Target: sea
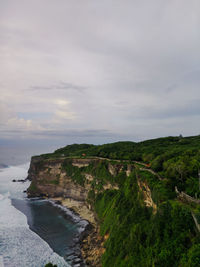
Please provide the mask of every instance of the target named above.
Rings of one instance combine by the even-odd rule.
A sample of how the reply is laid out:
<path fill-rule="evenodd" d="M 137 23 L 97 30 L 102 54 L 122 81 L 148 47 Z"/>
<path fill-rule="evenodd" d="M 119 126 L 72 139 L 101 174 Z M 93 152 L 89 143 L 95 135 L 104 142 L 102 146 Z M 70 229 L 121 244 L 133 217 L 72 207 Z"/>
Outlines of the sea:
<path fill-rule="evenodd" d="M 26 191 L 31 181 L 19 182 L 13 182 L 13 180 L 19 180 L 27 178 L 27 172 L 29 167 L 29 163 L 16 166 L 0 166 L 0 267 L 43 267 L 50 262 L 57 265 L 58 267 L 71 266 L 76 267 L 81 266 L 85 266 L 83 261 L 80 256 L 79 239 L 81 232 L 85 229 L 87 222 L 71 211 L 51 201 L 37 198 L 31 199 L 27 199 Z"/>

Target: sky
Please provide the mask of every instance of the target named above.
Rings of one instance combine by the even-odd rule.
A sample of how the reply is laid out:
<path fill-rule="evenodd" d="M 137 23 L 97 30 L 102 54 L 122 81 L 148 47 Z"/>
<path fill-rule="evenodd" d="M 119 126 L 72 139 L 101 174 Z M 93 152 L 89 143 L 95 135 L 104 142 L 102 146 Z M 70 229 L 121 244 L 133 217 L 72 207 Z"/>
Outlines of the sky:
<path fill-rule="evenodd" d="M 17 145 L 26 147 L 30 143 L 34 147 L 57 147 L 72 143 L 92 143 L 99 144 L 122 140 L 138 141 L 163 136 L 181 135 L 186 136 L 200 134 L 200 18 L 200 0 L 194 0 L 124 0 L 0 0 L 0 147 Z"/>

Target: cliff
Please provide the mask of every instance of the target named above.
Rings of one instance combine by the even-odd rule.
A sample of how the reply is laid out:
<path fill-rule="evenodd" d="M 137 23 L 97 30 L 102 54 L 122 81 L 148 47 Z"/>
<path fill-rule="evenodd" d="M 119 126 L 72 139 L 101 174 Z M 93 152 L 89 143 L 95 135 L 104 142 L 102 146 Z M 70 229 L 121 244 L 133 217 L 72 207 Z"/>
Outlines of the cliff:
<path fill-rule="evenodd" d="M 95 158 L 87 159 L 66 158 L 54 159 L 44 159 L 41 157 L 33 157 L 30 166 L 27 179 L 32 181 L 30 186 L 27 191 L 28 197 L 36 197 L 40 196 L 53 197 L 57 197 L 70 198 L 74 200 L 81 201 L 87 201 L 89 190 L 94 190 L 94 193 L 97 192 L 108 189 L 116 189 L 119 187 L 113 182 L 111 183 L 110 181 L 102 180 L 101 174 L 95 173 L 95 169 L 104 165 L 105 160 Z M 107 175 L 111 177 L 115 176 L 120 172 L 123 167 L 122 163 L 113 165 L 111 163 L 107 163 L 108 171 Z"/>
<path fill-rule="evenodd" d="M 120 142 L 98 146 L 83 144 L 74 144 L 57 150 L 53 153 L 32 158 L 28 178 L 32 181 L 28 191 L 28 197 L 40 196 L 49 197 L 59 200 L 64 205 L 74 210 L 94 226 L 89 230 L 89 234 L 82 239 L 82 254 L 88 266 L 104 267 L 119 266 L 199 266 L 200 258 L 199 232 L 200 218 L 199 194 L 198 172 L 200 156 L 199 152 L 200 136 L 188 138 L 172 137 L 156 139 L 138 143 L 126 142 Z"/>
<path fill-rule="evenodd" d="M 119 186 L 115 182 L 115 177 L 123 171 L 124 165 L 117 162 L 112 163 L 104 159 L 92 158 L 89 159 L 85 158 L 66 158 L 62 157 L 55 159 L 45 159 L 39 156 L 32 158 L 27 179 L 31 180 L 31 184 L 27 191 L 28 197 L 46 197 L 55 199 L 60 201 L 63 205 L 73 209 L 76 212 L 82 217 L 90 222 L 93 226 L 87 234 L 81 245 L 82 254 L 88 266 L 94 266 L 96 267 L 101 266 L 100 259 L 105 250 L 103 246 L 106 239 L 100 235 L 100 230 L 98 220 L 95 212 L 94 211 L 94 199 L 96 195 L 107 190 L 117 190 Z M 126 172 L 127 176 L 130 172 L 132 167 L 128 165 Z"/>

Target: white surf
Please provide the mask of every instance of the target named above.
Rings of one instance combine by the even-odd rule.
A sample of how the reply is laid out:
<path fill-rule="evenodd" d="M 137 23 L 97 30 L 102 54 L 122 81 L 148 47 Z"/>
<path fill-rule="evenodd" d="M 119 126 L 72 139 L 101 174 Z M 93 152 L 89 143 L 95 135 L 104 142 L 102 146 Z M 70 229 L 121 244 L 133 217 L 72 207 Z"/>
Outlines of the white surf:
<path fill-rule="evenodd" d="M 27 175 L 28 164 L 16 167 L 12 167 L 1 169 L 0 176 L 0 266 L 9 267 L 44 267 L 46 263 L 51 262 L 58 265 L 60 267 L 69 266 L 62 257 L 55 253 L 53 251 L 46 242 L 42 239 L 35 233 L 30 230 L 28 225 L 26 216 L 14 207 L 11 203 L 11 198 L 23 199 L 25 195 L 23 192 L 28 186 L 30 182 L 20 183 L 15 183 L 11 181 L 14 179 L 24 179 Z"/>

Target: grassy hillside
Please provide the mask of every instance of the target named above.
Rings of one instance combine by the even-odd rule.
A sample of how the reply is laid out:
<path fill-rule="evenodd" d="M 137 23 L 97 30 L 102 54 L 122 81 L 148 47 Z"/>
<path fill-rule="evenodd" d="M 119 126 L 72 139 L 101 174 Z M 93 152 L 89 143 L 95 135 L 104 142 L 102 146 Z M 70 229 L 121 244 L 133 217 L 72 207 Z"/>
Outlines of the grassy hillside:
<path fill-rule="evenodd" d="M 167 200 L 159 203 L 157 213 L 153 213 L 151 208 L 148 208 L 144 205 L 142 195 L 138 188 L 136 176 L 134 173 L 128 177 L 119 191 L 106 191 L 95 198 L 95 208 L 101 222 L 101 235 L 109 234 L 109 237 L 105 245 L 106 249 L 102 259 L 103 266 L 160 266 L 200 266 L 200 238 L 195 228 L 194 222 L 189 208 L 176 201 L 171 201 Z"/>
<path fill-rule="evenodd" d="M 76 167 L 66 171 L 71 172 L 72 176 L 78 173 L 76 179 L 78 184 L 85 185 L 81 177 L 81 171 L 85 172 L 86 170 L 99 179 L 98 186 L 105 180 L 117 183 L 119 188 L 118 190 L 110 190 L 100 191 L 96 194 L 92 190 L 89 195 L 89 200 L 92 204 L 98 216 L 101 227 L 101 234 L 109 236 L 105 244 L 106 249 L 102 259 L 102 265 L 106 267 L 135 266 L 200 266 L 200 235 L 194 222 L 192 214 L 196 214 L 196 219 L 200 224 L 200 205 L 196 204 L 186 203 L 179 201 L 175 192 L 175 185 L 179 191 L 183 191 L 194 197 L 200 197 L 198 174 L 200 167 L 200 136 L 190 137 L 181 137 L 170 137 L 155 139 L 137 143 L 131 142 L 120 142 L 98 146 L 83 144 L 79 145 L 75 144 L 56 150 L 55 153 L 43 155 L 44 158 L 71 157 L 102 157 L 114 160 L 125 160 L 123 169 L 119 175 L 113 178 L 108 171 L 106 162 L 94 168 L 92 165 L 81 170 Z M 147 184 L 150 189 L 152 199 L 157 208 L 156 213 L 152 208 L 145 205 L 144 200 L 145 188 L 139 188 L 139 181 Z M 133 163 L 135 161 L 148 164 L 145 171 L 138 162 L 131 174 L 127 177 L 125 172 L 129 163 Z M 154 170 L 158 175 L 148 170 Z"/>

